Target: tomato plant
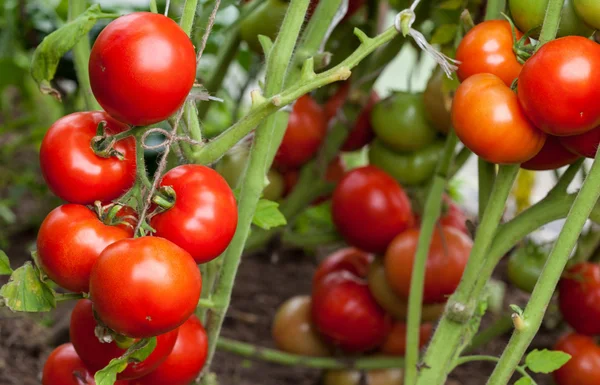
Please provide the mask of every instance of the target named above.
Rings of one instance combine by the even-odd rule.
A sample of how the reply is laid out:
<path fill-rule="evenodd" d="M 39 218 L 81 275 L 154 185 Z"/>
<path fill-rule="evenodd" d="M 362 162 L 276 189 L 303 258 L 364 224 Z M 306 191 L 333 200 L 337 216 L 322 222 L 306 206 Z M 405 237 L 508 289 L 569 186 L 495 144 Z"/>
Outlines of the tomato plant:
<path fill-rule="evenodd" d="M 553 170 L 575 162 L 575 161 L 581 157 L 576 153 L 572 152 L 563 145 L 563 141 L 557 137 L 550 135 L 549 134 L 541 150 L 532 158 L 522 164 L 521 167 L 525 169 L 534 170 Z"/>
<path fill-rule="evenodd" d="M 403 385 L 403 377 L 402 370 L 398 369 L 384 369 L 382 370 L 374 370 L 364 373 L 364 383 L 361 379 L 363 376 L 360 371 L 350 370 L 331 370 L 326 372 L 323 377 L 323 385 L 359 385 L 363 384 L 370 385 Z"/>
<path fill-rule="evenodd" d="M 596 30 L 600 29 L 600 5 L 596 2 L 592 0 L 572 0 L 576 11 L 579 16 L 591 27 Z"/>
<path fill-rule="evenodd" d="M 442 210 L 440 218 L 438 219 L 438 223 L 443 226 L 449 227 L 453 227 L 459 230 L 468 235 L 469 235 L 469 231 L 466 224 L 467 222 L 467 218 L 465 214 L 461 208 L 447 195 L 443 195 L 442 200 Z M 416 215 L 416 223 L 415 227 L 420 227 L 421 218 L 420 215 Z"/>
<path fill-rule="evenodd" d="M 93 377 L 83 363 L 75 351 L 71 343 L 66 343 L 54 349 L 47 359 L 43 369 L 42 378 L 42 385 L 69 385 L 94 384 Z"/>
<path fill-rule="evenodd" d="M 549 0 L 534 0 L 525 2 L 517 0 L 510 0 L 508 2 L 513 20 L 517 27 L 521 30 L 527 32 L 533 29 L 532 37 L 538 38 L 539 34 L 546 12 Z M 574 5 L 576 0 L 565 0 L 562 10 L 560 23 L 558 29 L 558 36 L 561 37 L 572 35 L 577 35 L 587 37 L 592 35 L 593 29 L 585 25 L 577 14 Z"/>
<path fill-rule="evenodd" d="M 528 241 L 525 245 L 518 248 L 510 255 L 507 266 L 507 271 L 510 282 L 522 290 L 530 293 L 532 292 L 546 262 L 549 251 L 543 247 L 532 242 Z"/>
<path fill-rule="evenodd" d="M 452 98 L 449 91 L 446 88 L 443 71 L 439 67 L 434 70 L 423 93 L 423 99 L 425 107 L 425 113 L 426 117 L 430 123 L 434 127 L 440 132 L 446 134 L 448 133 L 452 124 L 451 119 L 451 108 Z"/>
<path fill-rule="evenodd" d="M 600 334 L 600 326 L 596 320 L 600 317 L 600 266 L 592 263 L 580 263 L 567 270 L 561 279 L 558 287 L 559 297 L 559 305 L 564 318 L 571 327 L 581 334 L 592 335 Z"/>
<path fill-rule="evenodd" d="M 406 334 L 407 330 L 405 322 L 395 322 L 386 340 L 380 349 L 383 354 L 394 355 L 404 356 L 406 349 Z M 431 337 L 433 330 L 433 325 L 429 323 L 425 323 L 420 326 L 419 337 L 419 348 L 423 347 Z"/>
<path fill-rule="evenodd" d="M 581 156 L 589 158 L 594 158 L 600 143 L 600 126 L 599 126 L 583 134 L 565 137 L 561 137 L 560 140 L 562 145 L 571 151 Z"/>
<path fill-rule="evenodd" d="M 264 2 L 257 7 L 241 21 L 239 26 L 241 39 L 245 41 L 252 50 L 262 54 L 262 48 L 258 38 L 260 34 L 268 37 L 274 42 L 288 7 L 288 2 L 281 0 L 269 0 Z"/>
<path fill-rule="evenodd" d="M 557 385 L 594 385 L 600 376 L 600 349 L 592 337 L 571 333 L 562 337 L 553 348 L 562 351 L 571 355 L 571 359 L 562 367 L 553 373 Z"/>
<path fill-rule="evenodd" d="M 326 257 L 319 265 L 313 276 L 313 288 L 317 286 L 331 273 L 342 271 L 347 271 L 356 276 L 364 279 L 368 273 L 370 265 L 374 259 L 373 255 L 355 248 L 348 247 L 338 250 Z"/>

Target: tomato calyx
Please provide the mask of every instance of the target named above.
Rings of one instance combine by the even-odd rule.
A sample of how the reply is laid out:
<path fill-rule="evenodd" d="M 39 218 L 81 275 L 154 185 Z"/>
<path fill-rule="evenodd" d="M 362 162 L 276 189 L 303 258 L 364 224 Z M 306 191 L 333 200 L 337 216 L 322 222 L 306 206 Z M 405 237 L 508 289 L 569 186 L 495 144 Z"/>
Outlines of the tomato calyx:
<path fill-rule="evenodd" d="M 108 344 L 114 342 L 121 349 L 127 350 L 136 343 L 139 339 L 129 337 L 119 334 L 107 327 L 97 315 L 94 310 L 93 314 L 97 324 L 94 329 L 94 333 L 100 342 Z"/>
<path fill-rule="evenodd" d="M 539 30 L 539 26 L 530 30 L 523 34 L 521 38 L 517 40 L 517 32 L 518 30 L 513 21 L 507 16 L 503 15 L 510 25 L 511 27 L 513 38 L 513 51 L 519 63 L 522 64 L 533 55 L 536 47 L 530 43 L 530 36 Z"/>
<path fill-rule="evenodd" d="M 98 156 L 104 158 L 116 157 L 121 161 L 125 159 L 124 154 L 114 148 L 114 146 L 117 141 L 117 137 L 113 135 L 106 135 L 105 130 L 107 123 L 106 121 L 102 121 L 98 124 L 97 129 L 96 136 L 92 138 L 91 143 L 91 147 L 94 153 Z"/>
<path fill-rule="evenodd" d="M 138 220 L 135 212 L 129 213 L 134 210 L 129 207 L 114 202 L 103 206 L 101 201 L 94 201 L 94 208 L 97 215 L 101 222 L 108 226 L 124 226 L 133 230 L 134 230 Z"/>
<path fill-rule="evenodd" d="M 152 199 L 153 203 L 160 207 L 161 210 L 164 211 L 168 210 L 174 206 L 176 201 L 176 193 L 172 186 L 163 186 L 158 189 L 156 193 Z"/>

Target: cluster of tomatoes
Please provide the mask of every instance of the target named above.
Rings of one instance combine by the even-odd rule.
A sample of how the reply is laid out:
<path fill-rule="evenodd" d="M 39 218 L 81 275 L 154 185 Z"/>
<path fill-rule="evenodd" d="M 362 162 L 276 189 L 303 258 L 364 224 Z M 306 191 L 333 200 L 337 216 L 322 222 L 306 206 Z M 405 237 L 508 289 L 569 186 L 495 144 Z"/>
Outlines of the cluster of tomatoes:
<path fill-rule="evenodd" d="M 136 138 L 126 135 L 131 126 L 145 126 L 167 119 L 183 104 L 194 83 L 196 62 L 194 48 L 189 38 L 174 21 L 162 15 L 147 13 L 134 13 L 116 19 L 103 30 L 94 44 L 89 63 L 90 77 L 93 93 L 105 111 L 75 113 L 61 118 L 48 129 L 41 146 L 40 159 L 43 175 L 50 189 L 67 203 L 53 210 L 42 223 L 37 240 L 37 252 L 40 266 L 50 279 L 63 288 L 78 293 L 89 293 L 89 297 L 77 303 L 71 317 L 70 331 L 71 343 L 60 346 L 49 357 L 43 372 L 43 385 L 92 384 L 94 373 L 108 365 L 111 360 L 123 356 L 128 348 L 139 339 L 156 337 L 156 347 L 146 360 L 131 362 L 117 377 L 120 384 L 156 385 L 188 385 L 200 373 L 207 355 L 207 334 L 194 313 L 201 294 L 202 280 L 197 264 L 210 261 L 223 252 L 232 240 L 237 224 L 237 207 L 235 197 L 224 179 L 214 170 L 197 164 L 174 167 L 163 176 L 143 226 L 138 225 L 138 212 L 126 204 L 136 201 L 138 210 L 145 206 L 144 194 L 127 194 L 131 188 L 148 192 L 149 187 L 136 178 Z M 138 142 L 137 156 L 143 156 L 143 149 Z M 142 229 L 134 234 L 136 226 Z"/>

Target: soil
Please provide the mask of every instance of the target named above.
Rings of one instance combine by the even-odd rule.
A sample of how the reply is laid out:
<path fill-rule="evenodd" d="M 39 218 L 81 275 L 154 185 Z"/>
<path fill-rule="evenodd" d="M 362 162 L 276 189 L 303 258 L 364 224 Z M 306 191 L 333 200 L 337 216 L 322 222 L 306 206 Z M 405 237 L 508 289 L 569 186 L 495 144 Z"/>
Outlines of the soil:
<path fill-rule="evenodd" d="M 296 251 L 286 251 L 277 253 L 249 255 L 245 257 L 241 265 L 232 300 L 232 304 L 224 325 L 223 336 L 267 347 L 274 347 L 270 334 L 271 321 L 278 306 L 287 299 L 297 294 L 309 294 L 312 274 L 319 259 Z M 63 305 L 49 316 L 12 314 L 4 310 L 0 311 L 0 385 L 38 385 L 43 362 L 53 347 L 68 340 L 68 323 L 71 304 Z M 318 385 L 321 374 L 318 370 L 288 367 L 248 359 L 224 352 L 218 352 L 214 360 L 213 369 L 218 376 L 220 385 Z M 472 363 L 456 368 L 447 384 L 455 385 L 484 385 L 493 367 L 491 363 Z M 11 244 L 16 246 L 7 251 L 15 268 L 27 258 L 22 249 L 35 234 L 25 234 L 13 238 Z M 550 348 L 562 330 L 555 329 L 551 330 L 542 328 L 531 348 Z M 474 353 L 500 355 L 508 340 L 508 335 L 496 339 Z M 526 295 L 514 288 L 508 288 L 505 300 L 504 310 L 512 303 L 524 305 L 527 299 Z M 541 375 L 536 378 L 538 385 L 552 385 L 550 375 Z M 503 279 L 505 267 L 501 263 L 495 277 Z M 496 316 L 487 314 L 482 327 L 490 324 Z"/>

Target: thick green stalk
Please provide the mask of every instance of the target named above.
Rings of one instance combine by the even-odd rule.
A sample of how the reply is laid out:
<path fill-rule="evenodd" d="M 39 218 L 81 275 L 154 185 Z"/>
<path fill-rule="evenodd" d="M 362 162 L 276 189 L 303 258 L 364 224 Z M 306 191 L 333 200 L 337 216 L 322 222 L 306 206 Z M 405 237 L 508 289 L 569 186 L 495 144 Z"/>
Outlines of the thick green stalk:
<path fill-rule="evenodd" d="M 180 25 L 184 32 L 190 37 L 192 29 L 194 23 L 194 19 L 196 14 L 196 10 L 198 5 L 198 0 L 185 0 L 185 2 L 183 10 L 182 17 L 180 21 Z"/>
<path fill-rule="evenodd" d="M 478 217 L 482 218 L 485 211 L 496 176 L 496 165 L 492 163 L 486 161 L 481 158 L 478 158 L 478 202 L 479 208 L 478 213 Z"/>
<path fill-rule="evenodd" d="M 476 355 L 474 356 L 466 356 L 458 358 L 455 363 L 454 368 L 466 363 L 480 361 L 494 362 L 498 362 L 499 358 L 494 356 Z M 531 381 L 527 384 L 536 385 L 536 383 L 531 376 L 527 372 L 524 367 L 519 366 L 514 369 L 524 377 L 528 378 Z"/>
<path fill-rule="evenodd" d="M 600 196 L 600 151 L 598 151 L 593 165 L 588 176 L 576 198 L 563 227 L 538 280 L 522 317 L 524 325 L 523 329 L 514 331 L 513 335 L 503 353 L 499 362 L 487 383 L 489 385 L 506 385 L 518 365 L 523 355 L 538 331 L 541 324 L 546 310 L 552 298 L 553 294 L 572 251 L 575 246 L 584 225 Z"/>
<path fill-rule="evenodd" d="M 158 13 L 157 3 L 156 0 L 150 0 L 150 9 L 152 13 Z"/>
<path fill-rule="evenodd" d="M 447 137 L 444 153 L 437 165 L 436 172 L 433 178 L 424 208 L 424 213 L 419 235 L 417 247 L 412 268 L 410 292 L 408 306 L 408 317 L 407 322 L 404 384 L 408 385 L 415 384 L 418 372 L 419 348 L 419 330 L 421 322 L 421 315 L 426 265 L 435 226 L 441 213 L 442 195 L 444 191 L 458 139 L 453 129 Z"/>
<path fill-rule="evenodd" d="M 473 153 L 472 152 L 472 151 L 465 146 L 455 155 L 455 159 L 453 165 L 453 166 L 450 172 L 449 177 L 450 178 L 454 177 L 462 168 L 466 163 Z"/>
<path fill-rule="evenodd" d="M 77 76 L 80 91 L 84 99 L 87 110 L 97 110 L 101 109 L 92 92 L 89 77 L 88 63 L 91 51 L 89 39 L 87 33 L 83 38 L 78 41 L 72 49 L 74 64 Z M 86 10 L 87 6 L 87 0 L 69 0 L 68 5 L 68 18 L 70 22 Z"/>
<path fill-rule="evenodd" d="M 540 34 L 539 44 L 536 48 L 537 51 L 543 44 L 555 39 L 560 22 L 563 5 L 565 0 L 550 0 L 547 9 L 543 25 Z"/>
<path fill-rule="evenodd" d="M 506 0 L 488 0 L 485 17 L 486 20 L 500 19 L 502 18 L 501 14 L 505 11 L 506 5 Z"/>

